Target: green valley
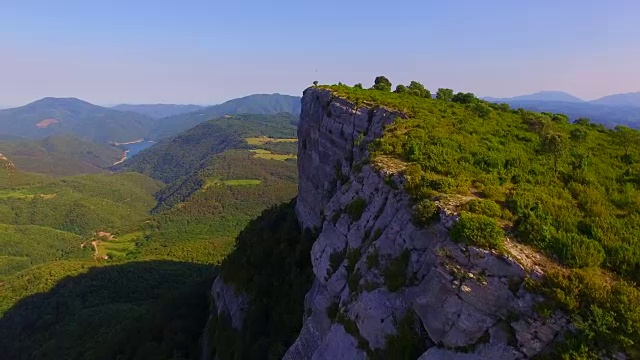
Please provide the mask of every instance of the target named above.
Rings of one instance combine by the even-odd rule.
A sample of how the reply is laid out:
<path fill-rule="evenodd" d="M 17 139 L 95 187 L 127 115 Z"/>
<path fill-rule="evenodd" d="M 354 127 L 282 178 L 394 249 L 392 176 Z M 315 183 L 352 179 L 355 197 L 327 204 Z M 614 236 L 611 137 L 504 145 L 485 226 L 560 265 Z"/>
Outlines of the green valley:
<path fill-rule="evenodd" d="M 256 158 L 251 149 L 261 149 L 261 145 L 249 145 L 245 139 L 251 137 L 286 138 L 288 143 L 294 144 L 295 131 L 290 114 L 274 115 L 242 115 L 213 120 L 158 144 L 131 160 L 125 171 L 109 174 L 86 174 L 57 178 L 23 171 L 7 157 L 0 171 L 0 192 L 0 348 L 9 358 L 34 357 L 113 359 L 119 357 L 172 358 L 178 354 L 183 358 L 196 358 L 199 352 L 198 340 L 206 321 L 209 308 L 207 294 L 218 264 L 234 249 L 235 238 L 244 227 L 265 209 L 295 197 L 297 187 L 296 162 Z M 168 183 L 164 184 L 131 169 L 151 169 L 144 172 Z M 171 159 L 183 159 L 181 167 L 175 168 Z M 53 304 L 65 304 L 63 310 Z"/>

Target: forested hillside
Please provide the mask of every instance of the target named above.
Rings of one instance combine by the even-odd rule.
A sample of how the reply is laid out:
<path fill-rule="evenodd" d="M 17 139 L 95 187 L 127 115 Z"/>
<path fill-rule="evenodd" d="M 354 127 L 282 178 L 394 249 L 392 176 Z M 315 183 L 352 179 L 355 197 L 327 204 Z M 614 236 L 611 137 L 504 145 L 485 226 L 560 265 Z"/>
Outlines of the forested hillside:
<path fill-rule="evenodd" d="M 136 113 L 119 111 L 98 106 L 89 103 L 75 98 L 45 98 L 21 107 L 0 110 L 0 129 L 6 134 L 38 139 L 57 134 L 69 134 L 76 137 L 102 143 L 112 142 L 124 142 L 146 137 L 149 131 L 154 125 L 155 119 Z"/>
<path fill-rule="evenodd" d="M 111 107 L 111 108 L 115 110 L 133 112 L 148 116 L 156 119 L 188 113 L 202 109 L 204 106 L 194 105 L 159 104 L 121 104 Z"/>
<path fill-rule="evenodd" d="M 234 115 L 208 121 L 192 128 L 180 134 L 163 140 L 142 152 L 132 159 L 114 168 L 115 170 L 139 172 L 166 183 L 171 183 L 203 167 L 208 159 L 213 155 L 221 153 L 229 149 L 248 149 L 253 147 L 246 141 L 248 137 L 265 136 L 277 138 L 296 138 L 296 128 L 291 124 L 296 117 L 288 113 L 273 115 Z"/>
<path fill-rule="evenodd" d="M 84 175 L 54 179 L 47 176 L 23 172 L 5 160 L 0 165 L 0 284 L 0 351 L 10 358 L 91 358 L 95 359 L 132 358 L 197 358 L 200 352 L 199 339 L 208 315 L 208 293 L 217 265 L 232 251 L 237 234 L 265 208 L 293 199 L 297 189 L 295 128 L 290 114 L 266 116 L 243 115 L 214 120 L 157 145 L 147 151 L 159 157 L 149 173 L 168 182 L 166 186 L 143 175 L 132 171 L 115 174 Z M 182 167 L 169 159 L 185 159 Z"/>
<path fill-rule="evenodd" d="M 24 140 L 0 141 L 0 153 L 10 159 L 18 169 L 25 171 L 53 175 L 65 176 L 78 174 L 107 172 L 109 167 L 122 158 L 123 150 L 111 145 L 89 142 L 67 135 L 55 135 L 38 140 Z"/>
<path fill-rule="evenodd" d="M 438 89 L 436 99 L 398 87 L 394 94 L 387 79 L 380 77 L 372 90 L 340 85 L 325 87 L 355 103 L 401 110 L 408 119 L 397 119 L 373 145 L 372 163 L 383 169 L 401 169 L 407 181 L 406 189 L 415 200 L 415 221 L 428 224 L 436 213 L 435 201 L 473 199 L 460 208 L 460 219 L 450 232 L 455 241 L 509 254 L 503 235 L 533 247 L 548 257 L 542 282 L 530 282 L 530 287 L 548 297 L 539 311 L 548 314 L 558 309 L 570 314 L 577 327 L 575 333 L 568 334 L 550 354 L 551 358 L 592 359 L 623 351 L 633 358 L 640 356 L 640 292 L 636 286 L 640 278 L 640 243 L 637 239 L 640 209 L 639 154 L 640 132 L 621 126 L 611 130 L 583 118 L 570 123 L 565 115 L 512 109 L 506 104 L 492 104 L 478 99 L 472 94 L 456 93 L 448 89 Z"/>
<path fill-rule="evenodd" d="M 241 98 L 230 100 L 222 104 L 208 107 L 190 113 L 173 116 L 161 119 L 158 123 L 158 126 L 151 132 L 151 138 L 156 139 L 161 139 L 165 137 L 172 136 L 195 126 L 205 121 L 222 117 L 226 115 L 251 114 L 263 114 L 272 115 L 282 113 L 289 113 L 295 115 L 299 115 L 300 111 L 300 97 L 277 94 L 255 94 Z"/>

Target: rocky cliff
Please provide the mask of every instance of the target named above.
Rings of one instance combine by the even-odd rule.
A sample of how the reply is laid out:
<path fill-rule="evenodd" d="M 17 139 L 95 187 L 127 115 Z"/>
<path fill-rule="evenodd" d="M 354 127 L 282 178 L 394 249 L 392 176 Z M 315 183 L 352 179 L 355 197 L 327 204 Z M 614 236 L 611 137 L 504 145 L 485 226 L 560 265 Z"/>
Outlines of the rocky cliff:
<path fill-rule="evenodd" d="M 509 256 L 454 243 L 449 239 L 449 230 L 456 220 L 455 206 L 445 201 L 439 202 L 440 218 L 426 228 L 412 222 L 412 203 L 403 189 L 403 177 L 397 173 L 403 164 L 389 162 L 374 164 L 370 161 L 367 145 L 382 134 L 384 126 L 404 115 L 387 109 L 356 105 L 344 99 L 336 98 L 327 89 L 311 88 L 304 92 L 300 122 L 298 164 L 300 181 L 296 212 L 302 227 L 316 230 L 319 235 L 312 247 L 311 258 L 315 280 L 304 300 L 305 315 L 299 336 L 285 354 L 284 359 L 350 359 L 387 358 L 411 356 L 422 359 L 527 359 L 543 351 L 567 326 L 565 317 L 558 313 L 542 318 L 532 308 L 541 299 L 525 290 L 522 284 L 530 271 Z M 217 280 L 213 293 L 219 311 L 229 311 L 234 329 L 242 323 L 242 309 L 247 306 L 247 300 Z M 398 356 L 395 346 L 406 352 Z"/>

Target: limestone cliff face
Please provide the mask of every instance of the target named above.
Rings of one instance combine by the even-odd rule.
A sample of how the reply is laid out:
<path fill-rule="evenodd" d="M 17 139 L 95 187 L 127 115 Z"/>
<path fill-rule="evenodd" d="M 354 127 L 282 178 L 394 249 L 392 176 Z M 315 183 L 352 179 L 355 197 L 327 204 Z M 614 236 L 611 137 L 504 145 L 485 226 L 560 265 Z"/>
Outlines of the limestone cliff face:
<path fill-rule="evenodd" d="M 526 275 L 525 269 L 509 257 L 451 242 L 448 230 L 456 220 L 456 215 L 445 210 L 447 204 L 441 204 L 441 219 L 426 229 L 413 224 L 411 200 L 402 189 L 403 180 L 399 176 L 374 170 L 368 163 L 367 144 L 382 134 L 383 127 L 403 115 L 381 108 L 356 107 L 353 103 L 333 97 L 328 90 L 309 88 L 304 93 L 299 131 L 298 163 L 300 182 L 296 212 L 303 227 L 314 228 L 320 232 L 311 253 L 315 280 L 305 299 L 306 316 L 299 337 L 285 355 L 284 359 L 365 359 L 377 349 L 385 349 L 387 337 L 396 335 L 398 323 L 408 314 L 413 314 L 423 337 L 425 352 L 419 359 L 525 359 L 543 351 L 567 326 L 565 317 L 558 313 L 544 319 L 532 310 L 533 303 L 540 300 L 520 286 Z M 365 208 L 360 214 L 350 211 L 355 201 Z M 341 322 L 329 318 L 337 309 Z M 402 275 L 398 287 L 398 267 Z M 345 328 L 346 322 L 357 325 Z"/>
<path fill-rule="evenodd" d="M 312 87 L 304 92 L 299 129 L 298 169 L 300 178 L 296 212 L 302 227 L 316 230 L 319 235 L 312 248 L 311 257 L 315 279 L 304 300 L 305 315 L 299 336 L 283 357 L 287 360 L 320 359 L 366 359 L 379 354 L 388 346 L 388 339 L 398 335 L 399 324 L 408 318 L 421 340 L 421 360 L 450 359 L 527 359 L 543 351 L 568 327 L 565 316 L 557 313 L 543 319 L 531 308 L 540 299 L 524 290 L 522 284 L 528 271 L 511 258 L 487 251 L 454 243 L 449 239 L 449 230 L 458 218 L 448 204 L 440 203 L 440 219 L 426 229 L 412 223 L 412 204 L 403 189 L 403 178 L 389 170 L 377 170 L 369 163 L 368 144 L 382 135 L 384 126 L 404 115 L 383 108 L 357 107 L 351 102 L 335 97 L 327 90 Z M 228 314 L 235 329 L 242 327 L 243 314 L 250 301 L 217 278 L 212 290 L 218 313 Z"/>

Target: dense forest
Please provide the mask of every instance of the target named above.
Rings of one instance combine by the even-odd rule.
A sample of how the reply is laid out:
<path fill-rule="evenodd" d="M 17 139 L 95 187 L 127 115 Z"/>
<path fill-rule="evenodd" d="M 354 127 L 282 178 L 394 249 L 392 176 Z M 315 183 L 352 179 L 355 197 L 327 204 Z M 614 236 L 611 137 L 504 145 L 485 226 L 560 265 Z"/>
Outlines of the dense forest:
<path fill-rule="evenodd" d="M 117 170 L 134 171 L 139 172 L 166 183 L 170 183 L 190 174 L 206 165 L 206 161 L 213 155 L 218 154 L 230 149 L 248 149 L 252 148 L 244 138 L 258 136 L 265 136 L 277 138 L 296 138 L 296 127 L 290 124 L 295 117 L 287 113 L 272 115 L 241 115 L 229 116 L 204 122 L 178 135 L 166 139 L 145 150 L 130 160 L 115 168 Z"/>
<path fill-rule="evenodd" d="M 139 173 L 89 174 L 58 178 L 25 172 L 7 159 L 0 162 L 0 342 L 0 351 L 10 358 L 20 359 L 67 358 L 154 358 L 158 359 L 197 358 L 200 351 L 199 340 L 209 314 L 208 292 L 218 264 L 233 250 L 237 234 L 265 209 L 294 198 L 297 188 L 296 162 L 290 159 L 290 150 L 296 151 L 295 130 L 289 115 L 257 116 L 248 115 L 215 120 L 217 130 L 237 140 L 231 148 L 214 151 L 197 143 L 208 136 L 217 139 L 215 131 L 205 125 L 204 132 L 188 132 L 178 137 L 184 141 L 180 146 L 168 147 L 166 151 L 203 151 L 200 162 L 182 177 L 166 185 Z M 160 173 L 173 163 L 167 162 L 158 168 Z M 287 145 L 280 145 L 280 139 L 286 139 Z"/>
<path fill-rule="evenodd" d="M 309 289 L 314 278 L 311 265 L 310 250 L 316 235 L 308 230 L 302 231 L 295 214 L 295 200 L 264 211 L 259 217 L 249 223 L 236 239 L 236 248 L 221 265 L 221 277 L 228 283 L 250 296 L 251 306 L 247 312 L 241 332 L 233 330 L 227 317 L 213 314 L 207 325 L 211 357 L 222 359 L 280 359 L 295 340 L 301 328 L 304 311 L 302 300 Z"/>
<path fill-rule="evenodd" d="M 372 162 L 381 168 L 392 159 L 402 165 L 408 191 L 416 202 L 416 219 L 432 218 L 435 208 L 432 201 L 463 195 L 477 198 L 462 209 L 461 219 L 452 232 L 453 239 L 505 252 L 502 242 L 505 234 L 537 248 L 557 264 L 547 270 L 543 284 L 532 283 L 531 287 L 547 295 L 548 300 L 541 312 L 561 308 L 573 316 L 577 329 L 561 343 L 551 357 L 571 359 L 590 359 L 623 351 L 634 357 L 640 356 L 640 292 L 634 284 L 640 281 L 640 244 L 638 240 L 640 213 L 640 132 L 621 126 L 610 129 L 582 117 L 571 123 L 564 114 L 538 113 L 483 101 L 468 93 L 455 93 L 449 89 L 437 89 L 435 100 L 421 84 L 414 82 L 408 86 L 399 85 L 392 93 L 390 81 L 380 76 L 371 90 L 343 85 L 326 86 L 331 91 L 360 105 L 383 106 L 402 111 L 408 119 L 397 119 L 372 146 Z"/>
<path fill-rule="evenodd" d="M 106 172 L 111 165 L 122 158 L 123 150 L 109 144 L 99 144 L 83 140 L 67 135 L 57 135 L 38 140 L 24 140 L 0 141 L 0 153 L 11 160 L 22 171 L 62 176 L 76 175 L 87 173 L 97 173 Z"/>

